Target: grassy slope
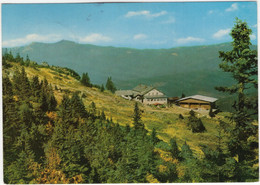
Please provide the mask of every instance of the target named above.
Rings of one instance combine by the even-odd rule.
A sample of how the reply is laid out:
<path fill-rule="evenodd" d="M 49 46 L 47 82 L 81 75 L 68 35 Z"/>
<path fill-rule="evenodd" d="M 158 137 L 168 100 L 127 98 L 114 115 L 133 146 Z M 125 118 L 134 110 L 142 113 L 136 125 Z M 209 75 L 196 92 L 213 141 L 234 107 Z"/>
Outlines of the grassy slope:
<path fill-rule="evenodd" d="M 146 129 L 150 131 L 155 127 L 157 131 L 160 139 L 168 142 L 172 137 L 176 137 L 179 145 L 181 147 L 185 140 L 198 155 L 201 152 L 198 146 L 201 143 L 214 147 L 217 141 L 217 131 L 216 127 L 218 123 L 217 119 L 220 117 L 223 118 L 224 113 L 223 113 L 215 118 L 211 119 L 207 116 L 208 114 L 204 112 L 196 113 L 201 118 L 208 132 L 194 134 L 187 128 L 186 123 L 189 110 L 175 106 L 168 108 L 161 108 L 146 106 L 139 104 L 140 108 L 144 111 L 142 115 L 142 120 L 145 125 Z M 131 125 L 132 121 L 133 109 L 135 102 L 126 100 L 107 91 L 103 92 L 98 91 L 100 89 L 84 87 L 75 79 L 69 76 L 64 75 L 62 80 L 58 80 L 58 74 L 47 68 L 40 68 L 38 70 L 28 67 L 24 67 L 29 78 L 37 74 L 41 80 L 45 78 L 54 86 L 55 84 L 58 88 L 67 89 L 71 91 L 80 91 L 88 96 L 82 100 L 87 108 L 93 100 L 94 101 L 99 111 L 103 110 L 108 118 L 112 118 L 114 122 L 118 122 L 121 126 L 127 124 Z M 64 92 L 63 93 L 56 90 L 54 92 L 59 104 L 60 103 Z M 13 67 L 7 71 L 11 72 L 14 67 L 21 68 L 18 64 L 12 63 Z M 177 119 L 179 114 L 181 114 L 186 118 L 183 120 Z"/>

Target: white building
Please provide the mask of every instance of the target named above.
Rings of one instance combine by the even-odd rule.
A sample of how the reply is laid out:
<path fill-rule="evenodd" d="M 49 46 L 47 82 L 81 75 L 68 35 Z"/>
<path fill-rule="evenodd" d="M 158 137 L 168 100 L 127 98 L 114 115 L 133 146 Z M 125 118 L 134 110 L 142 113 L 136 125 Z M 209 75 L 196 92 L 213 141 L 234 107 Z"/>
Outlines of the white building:
<path fill-rule="evenodd" d="M 133 100 L 142 102 L 144 104 L 152 104 L 156 105 L 163 104 L 167 104 L 167 96 L 163 93 L 154 87 L 150 86 L 146 86 L 146 85 L 141 84 L 130 90 L 121 90 L 114 92 L 118 95 L 126 99 L 130 100 L 134 99 Z"/>

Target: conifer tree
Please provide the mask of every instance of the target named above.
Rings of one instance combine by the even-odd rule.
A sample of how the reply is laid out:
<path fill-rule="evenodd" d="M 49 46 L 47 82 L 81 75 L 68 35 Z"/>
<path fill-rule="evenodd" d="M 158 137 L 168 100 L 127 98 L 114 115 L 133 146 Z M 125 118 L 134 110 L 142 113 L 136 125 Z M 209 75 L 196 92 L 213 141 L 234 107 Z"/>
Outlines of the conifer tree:
<path fill-rule="evenodd" d="M 3 96 L 7 95 L 12 96 L 13 96 L 13 93 L 12 84 L 8 76 L 4 76 L 6 77 L 3 77 L 3 83 L 2 81 L 3 85 Z"/>
<path fill-rule="evenodd" d="M 90 107 L 89 105 L 89 110 L 90 116 L 92 119 L 93 121 L 96 117 L 96 106 L 94 102 L 91 102 Z"/>
<path fill-rule="evenodd" d="M 159 138 L 158 140 L 156 130 L 154 127 L 151 134 L 151 141 L 153 145 L 155 145 L 159 142 Z"/>
<path fill-rule="evenodd" d="M 186 140 L 185 142 L 182 146 L 180 154 L 181 158 L 184 160 L 193 158 L 193 153 L 191 149 L 190 150 L 190 146 L 186 143 Z"/>
<path fill-rule="evenodd" d="M 251 138 L 255 138 L 257 133 L 257 125 L 253 124 L 253 120 L 252 115 L 258 115 L 258 109 L 257 100 L 252 100 L 248 95 L 248 89 L 257 89 L 258 84 L 257 75 L 258 70 L 257 65 L 257 50 L 251 50 L 250 34 L 253 32 L 248 26 L 246 22 L 236 19 L 236 23 L 231 31 L 231 35 L 233 39 L 232 45 L 233 49 L 230 51 L 219 51 L 219 57 L 223 60 L 219 66 L 223 71 L 231 74 L 236 83 L 229 87 L 217 87 L 216 89 L 220 91 L 236 95 L 237 98 L 233 105 L 234 111 L 230 118 L 235 124 L 233 129 L 231 130 L 228 145 L 229 152 L 232 158 L 236 158 L 234 173 L 234 180 L 241 182 L 250 179 L 258 179 L 259 174 L 252 166 L 257 162 L 256 157 L 255 148 L 259 145 Z"/>
<path fill-rule="evenodd" d="M 83 103 L 78 94 L 79 93 L 74 92 L 76 93 L 73 93 L 72 97 L 70 101 L 71 101 L 71 107 L 73 112 L 74 112 L 73 116 L 77 117 L 86 118 L 88 117 L 88 114 Z"/>
<path fill-rule="evenodd" d="M 106 116 L 104 112 L 104 110 L 102 110 L 102 112 L 100 116 L 100 119 L 105 121 L 106 120 Z"/>
<path fill-rule="evenodd" d="M 104 92 L 105 89 L 103 84 L 102 83 L 100 90 L 102 92 Z"/>
<path fill-rule="evenodd" d="M 34 76 L 32 79 L 31 86 L 33 95 L 36 97 L 39 97 L 40 96 L 41 88 L 41 87 L 38 76 Z"/>
<path fill-rule="evenodd" d="M 50 98 L 48 104 L 48 110 L 50 111 L 54 111 L 56 109 L 57 103 L 56 99 L 53 93 L 52 95 L 51 93 Z"/>
<path fill-rule="evenodd" d="M 116 88 L 112 80 L 112 77 L 108 77 L 106 84 L 106 89 L 112 92 L 113 94 L 116 90 Z"/>
<path fill-rule="evenodd" d="M 14 62 L 21 63 L 19 64 L 24 65 L 24 63 L 23 59 L 18 52 L 14 60 L 16 61 Z"/>
<path fill-rule="evenodd" d="M 197 133 L 206 131 L 206 129 L 202 122 L 200 118 L 197 118 L 194 111 L 192 110 L 189 112 L 190 116 L 188 118 L 188 126 L 192 131 L 193 133 Z"/>
<path fill-rule="evenodd" d="M 42 91 L 40 94 L 40 100 L 39 98 L 40 107 L 43 112 L 46 112 L 48 110 L 49 106 L 49 105 L 46 94 Z"/>
<path fill-rule="evenodd" d="M 134 111 L 133 120 L 133 124 L 135 129 L 144 129 L 144 126 L 141 121 L 141 112 L 138 106 L 138 105 L 137 101 L 135 104 Z"/>
<path fill-rule="evenodd" d="M 83 72 L 82 77 L 80 81 L 84 86 L 91 87 L 92 86 L 90 80 L 90 79 L 88 75 L 88 73 L 84 73 Z"/>
<path fill-rule="evenodd" d="M 170 139 L 170 143 L 171 151 L 170 149 L 171 154 L 174 159 L 179 159 L 180 155 L 180 150 L 179 150 L 177 145 L 176 138 L 172 138 Z"/>

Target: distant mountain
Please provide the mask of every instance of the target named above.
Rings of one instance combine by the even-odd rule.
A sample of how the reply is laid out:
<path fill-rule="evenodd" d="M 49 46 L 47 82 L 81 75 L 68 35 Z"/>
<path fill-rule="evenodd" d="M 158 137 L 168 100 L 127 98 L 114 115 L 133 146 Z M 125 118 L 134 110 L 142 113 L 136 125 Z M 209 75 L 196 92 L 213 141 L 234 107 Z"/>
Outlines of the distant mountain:
<path fill-rule="evenodd" d="M 218 51 L 226 51 L 232 49 L 230 43 L 226 43 L 214 45 L 204 46 L 181 47 L 168 49 L 140 49 L 113 47 L 104 47 L 87 44 L 80 44 L 64 40 L 56 43 L 33 43 L 27 46 L 12 48 L 8 48 L 14 53 L 18 53 L 25 58 L 28 53 L 30 59 L 40 63 L 45 61 L 52 65 L 56 65 L 64 67 L 68 67 L 73 69 L 80 73 L 88 72 L 92 82 L 98 84 L 105 84 L 107 77 L 112 75 L 112 79 L 116 84 L 118 89 L 125 89 L 132 88 L 136 85 L 142 83 L 149 85 L 154 85 L 161 89 L 169 96 L 180 96 L 182 92 L 186 95 L 199 94 L 218 97 L 224 96 L 213 88 L 220 85 L 230 85 L 233 79 L 227 74 L 223 72 L 219 68 L 220 61 Z M 252 47 L 256 50 L 256 45 Z"/>

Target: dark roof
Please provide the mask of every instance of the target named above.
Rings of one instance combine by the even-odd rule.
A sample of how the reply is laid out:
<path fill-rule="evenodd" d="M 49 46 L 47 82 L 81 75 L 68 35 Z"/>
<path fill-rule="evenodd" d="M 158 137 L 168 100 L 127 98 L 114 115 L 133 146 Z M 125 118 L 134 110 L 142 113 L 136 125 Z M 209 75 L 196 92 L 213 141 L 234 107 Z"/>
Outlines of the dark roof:
<path fill-rule="evenodd" d="M 214 102 L 218 100 L 218 99 L 211 97 L 204 96 L 200 95 L 192 95 L 194 96 L 190 96 L 182 98 L 176 101 L 180 101 L 188 99 L 193 99 L 205 101 L 213 103 Z"/>
<path fill-rule="evenodd" d="M 133 91 L 137 91 L 138 92 L 142 95 L 143 95 L 150 91 L 154 89 L 154 87 L 141 84 L 140 84 L 134 88 L 133 87 Z"/>

